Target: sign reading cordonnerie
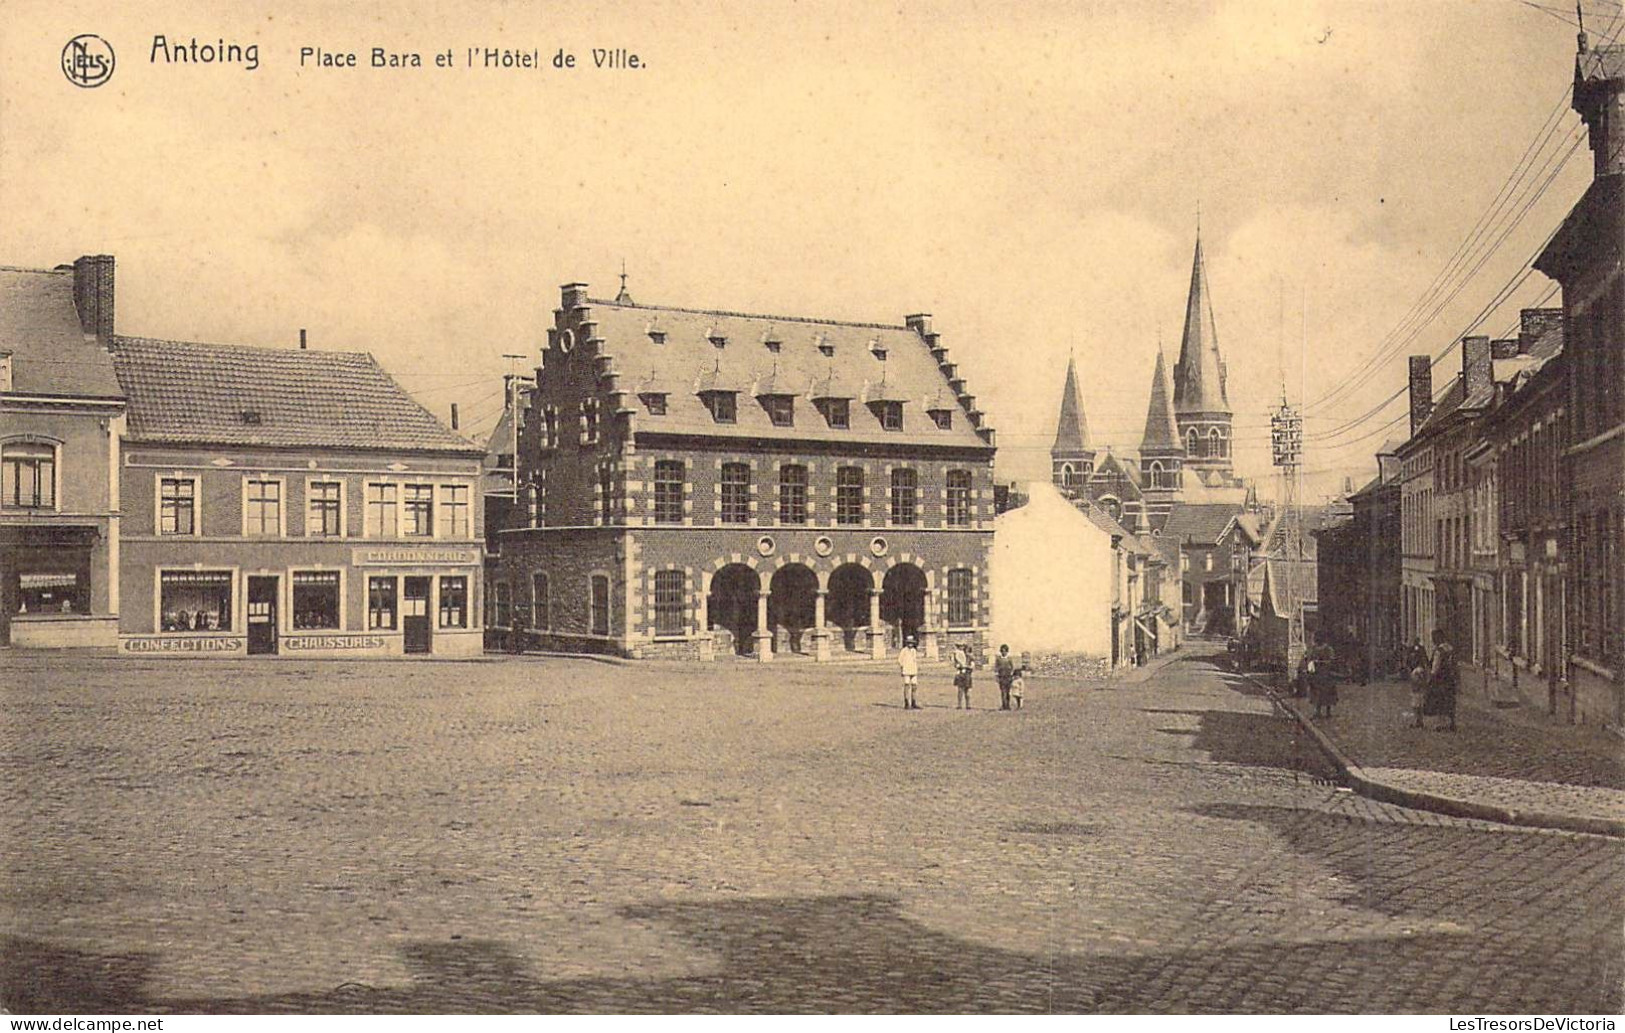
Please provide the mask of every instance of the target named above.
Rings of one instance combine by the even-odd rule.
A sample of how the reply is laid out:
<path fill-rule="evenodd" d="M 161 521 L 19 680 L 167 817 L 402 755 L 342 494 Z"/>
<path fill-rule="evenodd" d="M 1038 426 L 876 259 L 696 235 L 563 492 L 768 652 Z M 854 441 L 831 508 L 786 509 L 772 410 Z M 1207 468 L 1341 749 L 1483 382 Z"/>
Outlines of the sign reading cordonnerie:
<path fill-rule="evenodd" d="M 480 552 L 476 549 L 458 548 L 408 547 L 354 548 L 352 555 L 352 566 L 406 565 L 471 565 L 480 563 Z"/>

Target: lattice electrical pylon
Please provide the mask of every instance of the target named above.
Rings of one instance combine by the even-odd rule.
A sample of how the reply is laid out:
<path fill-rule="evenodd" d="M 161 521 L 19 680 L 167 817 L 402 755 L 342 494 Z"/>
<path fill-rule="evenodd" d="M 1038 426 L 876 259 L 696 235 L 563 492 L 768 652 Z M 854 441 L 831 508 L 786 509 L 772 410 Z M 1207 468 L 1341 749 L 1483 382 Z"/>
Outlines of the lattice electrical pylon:
<path fill-rule="evenodd" d="M 1285 580 L 1283 593 L 1288 602 L 1288 673 L 1295 672 L 1306 648 L 1302 595 L 1298 582 L 1303 576 L 1304 559 L 1300 503 L 1300 482 L 1303 440 L 1301 415 L 1287 401 L 1283 392 L 1282 404 L 1271 414 L 1273 464 L 1282 470 L 1283 488 L 1282 524 L 1284 528 L 1282 573 Z"/>

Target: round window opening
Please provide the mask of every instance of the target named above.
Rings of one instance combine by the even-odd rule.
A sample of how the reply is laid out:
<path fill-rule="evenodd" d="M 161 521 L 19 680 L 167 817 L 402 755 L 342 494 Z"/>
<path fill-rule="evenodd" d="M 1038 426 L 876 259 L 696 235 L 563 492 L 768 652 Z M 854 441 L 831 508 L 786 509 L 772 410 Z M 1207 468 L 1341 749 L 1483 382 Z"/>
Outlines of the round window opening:
<path fill-rule="evenodd" d="M 558 346 L 562 352 L 569 353 L 573 348 L 575 343 L 575 339 L 573 331 L 569 329 L 564 329 L 559 332 L 558 337 Z"/>
<path fill-rule="evenodd" d="M 877 536 L 872 541 L 870 545 L 872 553 L 876 556 L 883 556 L 888 552 L 889 544 L 885 538 Z"/>
<path fill-rule="evenodd" d="M 776 543 L 772 537 L 765 535 L 758 539 L 756 544 L 758 552 L 763 556 L 771 556 L 776 550 Z"/>
<path fill-rule="evenodd" d="M 822 557 L 827 557 L 832 553 L 834 548 L 833 541 L 827 536 L 821 536 L 815 540 L 814 549 L 817 554 Z"/>

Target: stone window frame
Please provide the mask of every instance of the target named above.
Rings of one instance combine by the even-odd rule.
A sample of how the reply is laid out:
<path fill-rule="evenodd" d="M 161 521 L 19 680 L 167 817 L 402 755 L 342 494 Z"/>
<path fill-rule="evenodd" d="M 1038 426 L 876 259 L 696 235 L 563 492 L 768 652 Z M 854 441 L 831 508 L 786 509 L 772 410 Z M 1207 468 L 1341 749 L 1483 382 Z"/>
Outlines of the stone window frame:
<path fill-rule="evenodd" d="M 13 512 L 36 513 L 61 511 L 62 479 L 62 458 L 65 442 L 47 435 L 33 434 L 16 434 L 0 440 L 0 461 L 4 461 L 8 449 L 17 446 L 26 446 L 49 449 L 51 453 L 50 462 L 52 467 L 51 482 L 51 496 L 48 504 L 34 505 L 13 504 L 0 496 L 0 508 Z"/>
<path fill-rule="evenodd" d="M 158 471 L 153 474 L 154 491 L 153 532 L 155 536 L 167 538 L 193 538 L 202 537 L 204 492 L 202 473 L 174 470 L 168 472 Z M 164 481 L 189 482 L 192 486 L 192 530 L 188 532 L 164 532 L 163 527 Z"/>
<path fill-rule="evenodd" d="M 683 523 L 688 478 L 687 473 L 688 465 L 683 459 L 661 458 L 653 462 L 651 501 L 651 521 L 658 525 L 679 525 Z M 676 473 L 675 480 L 669 476 L 674 466 Z M 669 475 L 663 478 L 663 473 Z"/>
<path fill-rule="evenodd" d="M 537 631 L 552 631 L 551 578 L 550 573 L 546 571 L 533 570 L 530 575 L 531 599 L 531 629 Z M 542 591 L 537 592 L 539 578 Z"/>
<path fill-rule="evenodd" d="M 888 493 L 888 525 L 899 527 L 918 526 L 921 508 L 918 469 L 911 466 L 890 467 Z M 913 481 L 909 484 L 899 484 L 899 474 Z"/>
<path fill-rule="evenodd" d="M 683 567 L 670 566 L 650 572 L 650 614 L 652 635 L 657 639 L 671 639 L 685 637 L 688 633 L 689 574 Z M 674 574 L 677 582 L 674 599 L 669 584 Z M 662 583 L 664 579 L 668 584 L 663 590 Z"/>
<path fill-rule="evenodd" d="M 945 499 L 944 522 L 947 526 L 958 527 L 972 527 L 974 514 L 974 475 L 969 468 L 951 468 L 945 472 Z M 956 480 L 962 480 L 963 484 L 955 484 Z"/>
<path fill-rule="evenodd" d="M 847 463 L 836 467 L 835 486 L 835 525 L 840 526 L 863 526 L 867 515 L 867 499 L 868 469 L 862 464 Z M 842 485 L 841 481 L 843 472 L 854 469 L 858 474 L 857 483 L 853 485 Z M 851 498 L 843 499 L 841 492 L 842 487 L 856 488 L 856 504 L 854 508 Z M 844 519 L 849 514 L 853 519 Z"/>
<path fill-rule="evenodd" d="M 780 525 L 802 526 L 811 523 L 810 487 L 811 483 L 811 464 L 795 461 L 786 461 L 779 464 L 777 519 Z M 793 478 L 787 479 L 787 474 L 793 470 L 800 471 L 800 480 L 797 484 Z"/>
<path fill-rule="evenodd" d="M 738 460 L 725 460 L 720 463 L 718 482 L 718 523 L 730 525 L 749 525 L 751 521 L 754 472 L 750 463 Z M 729 474 L 743 469 L 744 477 L 743 482 L 730 481 Z M 743 489 L 742 498 L 730 498 L 730 489 Z"/>
<path fill-rule="evenodd" d="M 246 472 L 241 477 L 241 536 L 245 538 L 268 539 L 287 537 L 287 477 L 262 473 Z M 263 531 L 263 519 L 261 523 L 262 530 L 250 533 L 250 484 L 277 484 L 277 530 L 274 534 Z"/>
<path fill-rule="evenodd" d="M 348 529 L 347 488 L 347 479 L 341 476 L 316 475 L 305 477 L 305 536 L 317 539 L 340 539 L 346 537 Z M 332 534 L 326 534 L 314 529 L 312 504 L 315 500 L 313 491 L 314 485 L 337 484 L 339 488 L 337 503 L 338 529 Z"/>

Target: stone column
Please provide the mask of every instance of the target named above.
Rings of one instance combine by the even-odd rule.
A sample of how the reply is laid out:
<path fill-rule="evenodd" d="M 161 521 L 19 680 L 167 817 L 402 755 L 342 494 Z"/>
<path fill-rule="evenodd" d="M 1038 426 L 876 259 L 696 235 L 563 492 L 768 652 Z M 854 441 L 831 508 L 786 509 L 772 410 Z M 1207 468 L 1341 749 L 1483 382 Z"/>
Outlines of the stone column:
<path fill-rule="evenodd" d="M 708 603 L 711 575 L 707 574 L 702 576 L 696 608 L 696 629 L 699 660 L 710 661 L 715 659 L 714 637 L 709 627 Z"/>
<path fill-rule="evenodd" d="M 815 598 L 815 619 L 812 631 L 814 642 L 816 662 L 829 662 L 831 658 L 830 633 L 826 626 L 826 609 L 827 589 L 818 589 Z"/>
<path fill-rule="evenodd" d="M 875 659 L 883 659 L 886 654 L 885 638 L 880 615 L 882 590 L 873 587 L 870 591 L 869 622 L 871 655 Z"/>
<path fill-rule="evenodd" d="M 939 659 L 940 650 L 939 643 L 939 628 L 938 593 L 933 587 L 925 590 L 924 620 L 920 634 L 921 640 L 920 645 L 924 659 L 934 661 Z"/>
<path fill-rule="evenodd" d="M 772 658 L 772 632 L 768 625 L 768 608 L 769 592 L 759 591 L 757 601 L 757 615 L 755 637 L 756 658 L 761 662 L 769 662 Z"/>

